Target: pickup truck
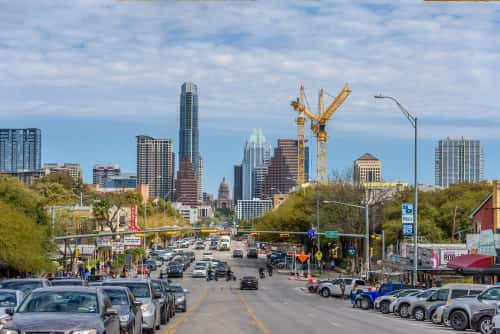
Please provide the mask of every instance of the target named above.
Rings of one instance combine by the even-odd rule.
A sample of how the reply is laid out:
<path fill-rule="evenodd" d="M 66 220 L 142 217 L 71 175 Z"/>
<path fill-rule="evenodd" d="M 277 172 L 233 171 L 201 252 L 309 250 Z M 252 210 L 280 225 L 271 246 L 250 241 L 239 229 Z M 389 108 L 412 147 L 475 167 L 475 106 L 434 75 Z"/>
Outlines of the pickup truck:
<path fill-rule="evenodd" d="M 366 310 L 372 308 L 373 308 L 375 299 L 381 296 L 384 296 L 394 291 L 399 290 L 411 287 L 400 283 L 383 283 L 378 290 L 373 289 L 370 291 L 359 293 L 355 292 L 351 294 L 351 302 L 353 303 L 353 307 L 361 308 Z"/>
<path fill-rule="evenodd" d="M 324 297 L 328 297 L 332 296 L 343 297 L 350 296 L 353 291 L 358 293 L 366 291 L 371 291 L 372 287 L 366 285 L 364 280 L 355 278 L 339 278 L 332 281 L 325 281 L 320 283 L 317 290 L 320 295 Z M 340 285 L 343 280 L 345 284 L 344 296 L 342 296 Z"/>

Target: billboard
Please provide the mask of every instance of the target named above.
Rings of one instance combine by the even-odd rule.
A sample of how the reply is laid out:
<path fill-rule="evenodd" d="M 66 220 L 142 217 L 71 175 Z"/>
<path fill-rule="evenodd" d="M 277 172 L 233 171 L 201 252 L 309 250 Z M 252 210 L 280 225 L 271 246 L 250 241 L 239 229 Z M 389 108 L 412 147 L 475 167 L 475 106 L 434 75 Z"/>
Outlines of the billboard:
<path fill-rule="evenodd" d="M 123 244 L 127 246 L 140 246 L 142 241 L 143 240 L 139 237 L 133 236 L 125 236 L 123 240 L 124 240 Z"/>

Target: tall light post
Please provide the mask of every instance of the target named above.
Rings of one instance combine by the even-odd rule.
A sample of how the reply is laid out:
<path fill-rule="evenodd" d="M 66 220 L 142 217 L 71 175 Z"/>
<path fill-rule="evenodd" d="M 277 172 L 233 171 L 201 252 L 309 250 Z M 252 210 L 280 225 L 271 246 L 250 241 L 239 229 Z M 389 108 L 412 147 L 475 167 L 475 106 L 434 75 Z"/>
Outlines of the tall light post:
<path fill-rule="evenodd" d="M 369 204 L 367 199 L 364 206 L 355 204 L 341 202 L 337 201 L 329 200 L 325 200 L 321 202 L 327 204 L 334 204 L 357 208 L 366 210 L 365 211 L 365 265 L 367 273 L 367 279 L 368 277 L 368 273 L 370 269 L 370 265 L 369 244 L 370 235 L 369 226 Z M 319 208 L 319 202 L 316 207 Z"/>
<path fill-rule="evenodd" d="M 378 99 L 389 99 L 396 103 L 396 104 L 400 110 L 408 120 L 414 129 L 414 206 L 413 210 L 414 220 L 414 233 L 413 237 L 414 241 L 414 265 L 413 284 L 416 284 L 418 277 L 417 270 L 418 272 L 418 139 L 418 119 L 407 111 L 396 98 L 390 96 L 380 95 L 373 96 Z"/>

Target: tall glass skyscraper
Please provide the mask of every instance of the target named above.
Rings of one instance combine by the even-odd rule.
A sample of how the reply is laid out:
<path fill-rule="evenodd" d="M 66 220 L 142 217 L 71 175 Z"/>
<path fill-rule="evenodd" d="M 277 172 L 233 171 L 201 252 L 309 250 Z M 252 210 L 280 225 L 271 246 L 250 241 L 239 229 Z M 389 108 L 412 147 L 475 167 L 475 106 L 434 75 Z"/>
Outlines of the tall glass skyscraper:
<path fill-rule="evenodd" d="M 37 170 L 41 168 L 41 130 L 34 128 L 28 128 L 26 129 L 0 129 L 0 172 L 13 172 L 25 170 Z"/>
<path fill-rule="evenodd" d="M 252 197 L 256 192 L 256 188 L 255 171 L 256 167 L 270 164 L 271 154 L 271 145 L 267 143 L 266 139 L 261 129 L 253 129 L 251 134 L 245 145 L 244 152 L 244 157 L 242 163 L 242 196 L 243 200 L 247 200 L 252 199 Z"/>
<path fill-rule="evenodd" d="M 447 187 L 451 184 L 465 182 L 478 182 L 484 179 L 484 160 L 483 149 L 479 141 L 466 137 L 457 138 L 449 137 L 447 139 L 439 141 L 435 151 L 435 184 L 443 187 Z"/>
<path fill-rule="evenodd" d="M 202 174 L 202 159 L 199 152 L 199 134 L 198 111 L 198 91 L 196 83 L 186 82 L 181 86 L 180 105 L 179 145 L 179 161 L 186 159 L 193 164 L 193 167 L 197 184 L 198 198 L 201 202 L 203 189 L 202 182 L 203 179 Z"/>

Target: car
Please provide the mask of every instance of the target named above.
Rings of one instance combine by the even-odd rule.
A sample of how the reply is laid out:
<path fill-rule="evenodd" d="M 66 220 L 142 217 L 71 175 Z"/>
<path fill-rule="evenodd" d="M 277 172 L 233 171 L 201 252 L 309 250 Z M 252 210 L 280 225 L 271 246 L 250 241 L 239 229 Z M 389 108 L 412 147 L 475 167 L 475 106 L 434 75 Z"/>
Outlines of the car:
<path fill-rule="evenodd" d="M 475 297 L 471 298 L 460 298 L 453 300 L 444 309 L 442 319 L 444 323 L 449 323 L 449 326 L 456 330 L 462 330 L 471 329 L 482 332 L 484 334 L 493 332 L 492 321 L 500 304 L 500 286 L 494 286 L 486 289 Z"/>
<path fill-rule="evenodd" d="M 149 259 L 144 261 L 144 265 L 146 265 L 150 268 L 149 269 L 151 272 L 157 270 L 157 266 L 155 260 Z"/>
<path fill-rule="evenodd" d="M 88 282 L 86 280 L 76 279 L 55 279 L 51 281 L 51 285 L 54 286 L 88 286 Z"/>
<path fill-rule="evenodd" d="M 15 313 L 13 308 L 7 309 L 7 313 L 13 318 L 5 324 L 1 332 L 5 334 L 16 333 L 61 333 L 84 334 L 92 333 L 99 334 L 120 334 L 120 324 L 118 312 L 112 305 L 108 296 L 99 288 L 72 286 L 64 286 L 60 287 L 38 288 L 31 292 L 17 309 Z"/>
<path fill-rule="evenodd" d="M 209 261 L 214 259 L 214 257 L 213 253 L 209 252 L 204 252 L 202 255 L 202 260 Z"/>
<path fill-rule="evenodd" d="M 30 278 L 28 279 L 12 279 L 0 281 L 0 289 L 5 289 L 20 290 L 27 295 L 30 294 L 32 290 L 39 288 L 51 287 L 51 283 L 48 279 Z"/>
<path fill-rule="evenodd" d="M 142 314 L 141 307 L 142 303 L 136 299 L 132 293 L 128 288 L 120 286 L 107 286 L 102 288 L 109 298 L 112 305 L 118 312 L 120 322 L 121 334 L 140 334 L 142 330 Z"/>
<path fill-rule="evenodd" d="M 150 259 L 154 261 L 157 268 L 161 267 L 163 264 L 163 259 L 161 257 L 157 256 L 152 256 L 154 257 L 150 257 L 152 258 Z"/>
<path fill-rule="evenodd" d="M 416 294 L 420 292 L 420 290 L 412 289 L 403 289 L 401 290 L 396 290 L 384 296 L 377 297 L 374 302 L 374 309 L 381 312 L 382 313 L 386 314 L 390 313 L 390 305 L 398 298 L 403 297 L 407 297 L 405 296 Z"/>
<path fill-rule="evenodd" d="M 173 292 L 175 296 L 175 300 L 176 310 L 182 312 L 186 312 L 187 310 L 187 297 L 186 295 L 189 291 L 183 288 L 179 285 L 171 284 L 169 288 L 171 292 Z"/>
<path fill-rule="evenodd" d="M 19 290 L 4 289 L 0 291 L 0 330 L 3 326 L 11 317 L 6 313 L 5 313 L 8 308 L 16 309 L 21 303 L 25 297 L 25 294 Z"/>
<path fill-rule="evenodd" d="M 238 249 L 234 249 L 236 250 L 233 250 L 232 257 L 235 258 L 243 258 L 243 251 Z"/>
<path fill-rule="evenodd" d="M 258 258 L 258 252 L 256 248 L 249 248 L 247 252 L 247 258 Z"/>
<path fill-rule="evenodd" d="M 183 276 L 183 265 L 179 264 L 171 264 L 173 265 L 169 265 L 167 269 L 167 277 L 171 278 L 176 277 L 182 278 Z"/>
<path fill-rule="evenodd" d="M 105 281 L 102 285 L 103 287 L 110 286 L 123 286 L 128 288 L 134 296 L 134 298 L 142 303 L 141 307 L 142 315 L 142 329 L 153 334 L 155 330 L 159 329 L 161 324 L 161 317 L 158 300 L 163 297 L 161 294 L 155 292 L 152 283 L 149 279 L 113 279 Z"/>
<path fill-rule="evenodd" d="M 492 333 L 495 334 L 500 334 L 500 314 L 493 316 L 492 325 Z"/>
<path fill-rule="evenodd" d="M 197 244 L 196 242 L 195 249 L 196 250 L 204 250 L 205 248 L 205 244 L 202 242 L 198 242 Z"/>
<path fill-rule="evenodd" d="M 370 291 L 371 287 L 365 285 L 365 281 L 361 279 L 351 278 L 339 278 L 332 281 L 328 281 L 321 283 L 317 290 L 320 295 L 324 297 L 336 296 L 338 297 L 342 296 L 342 291 L 340 285 L 342 281 L 345 283 L 345 287 L 344 296 L 350 296 L 352 291 L 356 292 L 363 291 Z"/>
<path fill-rule="evenodd" d="M 469 295 L 477 295 L 488 287 L 487 285 L 477 284 L 447 284 L 438 289 L 430 296 L 426 299 L 420 300 L 415 300 L 410 303 L 406 317 L 412 317 L 418 321 L 424 321 L 427 307 L 433 304 L 447 303 L 454 299 L 463 297 Z M 446 319 L 446 308 L 443 315 Z"/>
<path fill-rule="evenodd" d="M 217 243 L 211 243 L 208 248 L 210 250 L 217 250 Z"/>
<path fill-rule="evenodd" d="M 87 279 L 87 280 L 90 286 L 91 282 L 102 282 L 106 280 L 111 279 L 111 277 L 107 275 L 103 274 L 101 275 L 90 275 Z"/>
<path fill-rule="evenodd" d="M 307 282 L 306 285 L 306 289 L 311 293 L 317 293 L 318 291 L 319 286 L 323 283 L 328 282 L 332 282 L 332 280 L 331 279 L 327 279 L 325 280 L 314 280 L 311 282 Z"/>
<path fill-rule="evenodd" d="M 258 290 L 258 281 L 256 277 L 254 276 L 243 276 L 245 277 L 241 278 L 240 286 L 240 290 L 245 290 L 249 289 Z"/>
<path fill-rule="evenodd" d="M 442 320 L 442 309 L 441 309 L 436 317 L 434 317 L 435 313 L 443 306 L 446 306 L 446 303 L 438 303 L 430 305 L 426 308 L 425 313 L 425 320 L 433 322 L 435 324 L 441 324 Z M 435 321 L 432 320 L 435 319 Z"/>
<path fill-rule="evenodd" d="M 215 272 L 218 278 L 219 277 L 225 277 L 229 268 L 228 264 L 223 262 L 219 262 L 215 267 Z"/>
<path fill-rule="evenodd" d="M 395 315 L 403 315 L 402 318 L 407 318 L 409 310 L 410 304 L 412 302 L 415 300 L 424 300 L 431 296 L 438 288 L 432 288 L 423 291 L 415 295 L 397 298 L 390 306 L 390 312 L 394 312 Z"/>
<path fill-rule="evenodd" d="M 191 262 L 195 261 L 195 253 L 192 251 L 187 251 L 189 252 L 184 252 L 184 256 L 188 258 L 190 263 L 193 263 Z"/>
<path fill-rule="evenodd" d="M 362 293 L 357 293 L 357 291 L 352 291 L 351 296 L 351 300 L 354 307 L 359 307 L 365 310 L 372 308 L 374 304 L 374 302 L 377 297 L 384 296 L 396 290 L 400 290 L 405 288 L 409 288 L 410 286 L 403 285 L 402 283 L 385 283 L 380 286 L 380 289 L 376 290 L 367 291 Z"/>
<path fill-rule="evenodd" d="M 154 292 L 162 295 L 158 300 L 160 312 L 160 318 L 161 324 L 166 324 L 173 316 L 173 309 L 175 306 L 174 300 L 167 290 L 167 286 L 164 286 L 164 281 L 157 279 L 152 279 L 151 281 L 153 285 Z"/>
<path fill-rule="evenodd" d="M 146 275 L 150 273 L 150 267 L 147 265 L 138 265 L 136 268 L 136 273 L 139 275 Z"/>
<path fill-rule="evenodd" d="M 203 277 L 203 278 L 207 276 L 208 267 L 207 263 L 201 262 L 197 262 L 194 267 L 192 273 L 192 277 Z"/>
<path fill-rule="evenodd" d="M 440 325 L 443 323 L 442 318 L 443 313 L 446 306 L 446 304 L 444 304 L 442 305 L 437 307 L 434 312 L 430 315 L 430 311 L 428 311 L 428 316 L 430 316 L 430 321 L 434 324 L 436 325 Z M 435 307 L 433 306 L 429 307 L 431 308 Z"/>

